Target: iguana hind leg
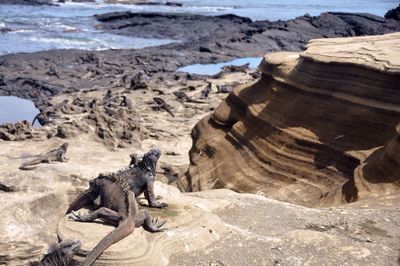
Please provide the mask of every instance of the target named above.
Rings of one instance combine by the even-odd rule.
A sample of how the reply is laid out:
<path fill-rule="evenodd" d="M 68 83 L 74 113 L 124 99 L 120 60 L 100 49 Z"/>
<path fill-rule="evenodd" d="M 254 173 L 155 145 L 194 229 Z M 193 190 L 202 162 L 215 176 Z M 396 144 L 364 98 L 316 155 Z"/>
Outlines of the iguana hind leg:
<path fill-rule="evenodd" d="M 122 218 L 118 227 L 101 240 L 96 246 L 88 255 L 82 265 L 83 266 L 89 266 L 93 264 L 93 263 L 103 251 L 113 244 L 130 235 L 134 231 L 135 225 L 135 219 L 137 212 L 138 214 L 138 209 L 133 192 L 128 192 L 127 197 L 128 203 L 127 210 L 128 208 L 127 216 L 122 216 L 122 214 L 118 213 Z"/>
<path fill-rule="evenodd" d="M 93 203 L 99 194 L 91 188 L 89 188 L 89 189 L 85 191 L 76 198 L 70 205 L 66 213 L 67 214 L 72 213 L 70 212 L 78 210 L 81 208 L 87 205 L 93 204 Z"/>
<path fill-rule="evenodd" d="M 78 214 L 73 211 L 71 212 L 72 214 L 71 218 L 76 221 L 85 222 L 89 222 L 94 220 L 98 218 L 100 218 L 114 225 L 118 225 L 122 218 L 121 217 L 118 213 L 112 210 L 105 207 L 102 207 L 98 209 L 87 214 L 83 215 Z"/>

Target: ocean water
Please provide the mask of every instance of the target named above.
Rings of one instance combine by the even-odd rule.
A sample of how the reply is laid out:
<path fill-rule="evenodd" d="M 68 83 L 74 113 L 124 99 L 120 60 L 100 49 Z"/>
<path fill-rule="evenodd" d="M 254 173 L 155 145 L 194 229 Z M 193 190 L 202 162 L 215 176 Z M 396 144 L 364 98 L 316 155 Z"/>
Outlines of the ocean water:
<path fill-rule="evenodd" d="M 94 14 L 117 11 L 191 13 L 210 15 L 233 14 L 248 17 L 254 20 L 286 20 L 308 13 L 315 16 L 322 12 L 333 11 L 370 13 L 383 16 L 387 10 L 393 8 L 399 4 L 399 0 L 322 0 L 307 0 L 303 1 L 289 0 L 274 1 L 270 0 L 180 0 L 170 0 L 183 3 L 183 7 L 138 5 L 108 4 L 100 0 L 94 3 L 73 3 L 69 2 L 55 6 L 22 6 L 0 5 L 0 28 L 9 27 L 14 31 L 0 34 L 0 55 L 21 52 L 32 52 L 44 50 L 73 48 L 91 50 L 99 50 L 113 48 L 140 48 L 165 44 L 173 40 L 150 39 L 121 36 L 104 32 L 95 28 L 97 21 L 93 18 Z"/>
<path fill-rule="evenodd" d="M 35 106 L 33 102 L 28 100 L 19 98 L 14 96 L 0 96 L 0 125 L 6 123 L 14 123 L 18 121 L 25 120 L 31 123 L 33 119 L 36 115 L 40 113 L 40 112 Z M 39 127 L 39 122 L 35 122 L 35 127 Z"/>

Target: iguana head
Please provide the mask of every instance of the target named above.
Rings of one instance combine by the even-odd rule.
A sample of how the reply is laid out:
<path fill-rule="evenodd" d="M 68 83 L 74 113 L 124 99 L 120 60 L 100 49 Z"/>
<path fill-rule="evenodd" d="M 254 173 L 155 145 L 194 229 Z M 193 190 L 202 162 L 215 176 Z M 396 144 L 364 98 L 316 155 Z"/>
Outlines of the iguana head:
<path fill-rule="evenodd" d="M 61 148 L 65 150 L 67 150 L 67 149 L 69 145 L 68 141 L 67 143 L 66 141 L 65 143 L 61 145 Z"/>
<path fill-rule="evenodd" d="M 143 155 L 134 154 L 130 154 L 131 160 L 129 167 L 132 168 L 137 167 L 141 169 L 141 170 L 150 171 L 155 176 L 157 162 L 161 155 L 161 150 L 158 148 L 151 148 L 148 152 Z"/>
<path fill-rule="evenodd" d="M 64 240 L 64 241 L 50 245 L 48 250 L 47 253 L 48 255 L 55 252 L 59 252 L 63 254 L 63 255 L 72 256 L 80 251 L 81 247 L 81 243 L 80 240 Z"/>

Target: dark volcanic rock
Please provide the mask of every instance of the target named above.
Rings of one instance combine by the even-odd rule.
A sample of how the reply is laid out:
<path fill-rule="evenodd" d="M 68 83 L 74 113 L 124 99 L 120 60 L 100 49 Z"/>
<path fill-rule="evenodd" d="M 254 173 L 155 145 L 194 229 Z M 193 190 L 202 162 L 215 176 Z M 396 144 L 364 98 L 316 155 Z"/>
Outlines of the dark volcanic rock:
<path fill-rule="evenodd" d="M 38 118 L 42 124 L 48 125 L 60 120 L 63 114 L 72 113 L 76 114 L 88 112 L 87 121 L 95 127 L 97 136 L 114 147 L 128 143 L 135 137 L 127 132 L 137 131 L 138 125 L 135 121 L 124 118 L 118 122 L 119 111 L 125 113 L 120 117 L 128 117 L 132 111 L 124 108 L 117 110 L 104 106 L 99 109 L 88 108 L 89 102 L 84 106 L 74 103 L 56 107 L 47 104 L 54 95 L 118 88 L 124 88 L 128 91 L 147 88 L 149 81 L 174 79 L 199 79 L 203 76 L 175 72 L 177 68 L 194 63 L 216 63 L 240 57 L 262 57 L 266 52 L 286 50 L 302 51 L 308 40 L 315 38 L 353 36 L 388 33 L 400 30 L 400 22 L 393 19 L 387 19 L 367 14 L 354 14 L 334 12 L 324 13 L 319 16 L 306 15 L 287 21 L 255 21 L 234 15 L 225 15 L 213 17 L 192 14 L 114 12 L 95 16 L 101 25 L 97 27 L 114 33 L 138 37 L 175 39 L 180 41 L 161 46 L 134 50 L 85 51 L 79 50 L 55 50 L 26 54 L 13 54 L 0 57 L 0 95 L 13 95 L 33 100 L 42 113 Z M 58 131 L 57 135 L 64 137 L 73 135 L 69 127 Z M 79 124 L 71 129 L 80 128 Z"/>
<path fill-rule="evenodd" d="M 28 139 L 34 139 L 39 137 L 39 136 L 30 125 L 29 122 L 25 121 L 21 121 L 14 124 L 10 123 L 5 123 L 7 124 L 0 125 L 0 138 L 1 140 L 10 141 L 18 141 Z"/>
<path fill-rule="evenodd" d="M 400 20 L 400 4 L 398 7 L 390 10 L 386 13 L 384 17 L 387 19 L 391 19 Z"/>

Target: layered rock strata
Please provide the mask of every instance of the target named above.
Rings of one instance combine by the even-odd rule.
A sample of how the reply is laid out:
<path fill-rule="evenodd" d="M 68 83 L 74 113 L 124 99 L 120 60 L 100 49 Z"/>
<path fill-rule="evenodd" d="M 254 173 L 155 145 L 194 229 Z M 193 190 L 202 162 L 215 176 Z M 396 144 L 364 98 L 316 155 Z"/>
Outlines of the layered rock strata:
<path fill-rule="evenodd" d="M 303 53 L 287 52 L 267 54 L 260 66 L 262 78 L 255 83 L 237 87 L 213 114 L 202 119 L 192 131 L 193 144 L 190 154 L 191 163 L 186 179 L 180 180 L 178 185 L 187 192 L 216 188 L 228 188 L 241 192 L 261 193 L 273 198 L 307 206 L 332 205 L 355 201 L 359 197 L 376 197 L 387 183 L 392 185 L 399 176 L 399 159 L 395 152 L 398 140 L 398 136 L 385 148 L 378 149 L 395 137 L 395 129 L 400 117 L 400 60 L 400 33 L 386 35 L 354 38 L 321 39 L 311 41 Z M 331 196 L 334 190 L 354 179 L 352 189 L 339 189 L 340 198 Z M 380 159 L 375 159 L 377 151 L 383 154 Z M 372 173 L 373 178 L 365 176 L 365 172 Z M 395 185 L 390 191 L 398 191 Z M 327 194 L 332 199 L 326 201 Z"/>

